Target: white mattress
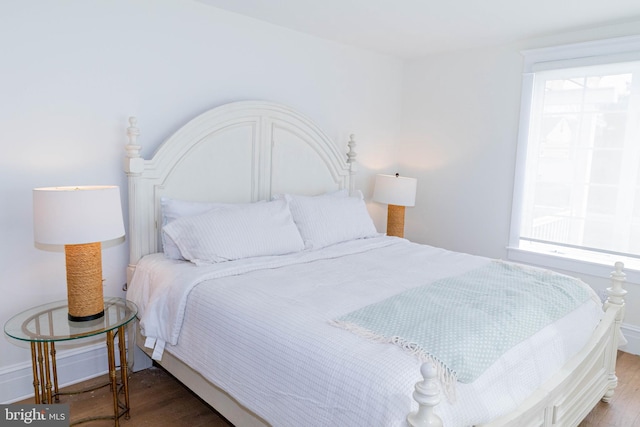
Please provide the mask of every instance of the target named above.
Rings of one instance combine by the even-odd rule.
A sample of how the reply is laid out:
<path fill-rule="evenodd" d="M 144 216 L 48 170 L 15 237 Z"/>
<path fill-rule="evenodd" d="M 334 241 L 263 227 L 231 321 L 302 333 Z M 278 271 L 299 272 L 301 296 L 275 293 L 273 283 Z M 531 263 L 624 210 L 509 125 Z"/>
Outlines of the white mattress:
<path fill-rule="evenodd" d="M 224 266 L 225 274 L 164 259 L 160 253 L 142 259 L 127 296 L 141 307 L 141 326 L 153 331 L 165 332 L 168 350 L 274 426 L 406 426 L 405 416 L 418 406 L 411 397 L 415 383 L 420 380 L 419 361 L 394 345 L 372 342 L 329 324 L 332 319 L 410 288 L 484 265 L 489 259 L 451 252 L 398 239 L 383 237 L 351 242 L 308 254 L 291 256 L 291 261 L 260 262 L 248 261 L 250 265 Z M 600 303 L 594 293 L 593 299 L 509 351 L 472 384 L 457 384 L 455 403 L 444 401 L 436 408 L 446 427 L 464 426 L 482 423 L 513 409 L 585 344 L 602 315 Z M 182 305 L 177 293 L 166 292 L 168 277 L 190 277 L 195 274 L 209 279 L 182 287 L 186 296 Z M 172 328 L 154 324 L 162 321 L 160 313 L 168 314 L 169 323 L 178 326 L 177 340 L 171 340 Z M 157 292 L 156 283 L 166 291 Z"/>

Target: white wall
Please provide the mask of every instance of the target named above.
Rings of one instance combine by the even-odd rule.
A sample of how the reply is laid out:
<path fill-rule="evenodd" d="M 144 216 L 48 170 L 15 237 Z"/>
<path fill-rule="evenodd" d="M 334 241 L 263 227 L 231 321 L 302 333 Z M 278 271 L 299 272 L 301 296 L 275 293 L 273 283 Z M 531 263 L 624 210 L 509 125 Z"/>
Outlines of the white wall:
<path fill-rule="evenodd" d="M 434 55 L 423 60 L 408 63 L 405 76 L 404 135 L 399 149 L 400 173 L 418 178 L 418 191 L 415 207 L 407 209 L 406 236 L 413 240 L 459 251 L 500 258 L 508 239 L 519 106 L 521 75 L 520 55 L 516 49 L 496 48 Z"/>
<path fill-rule="evenodd" d="M 349 133 L 356 133 L 361 174 L 356 185 L 369 194 L 374 169 L 386 168 L 393 157 L 393 147 L 398 135 L 401 106 L 402 62 L 396 59 L 307 36 L 187 0 L 40 0 L 25 2 L 3 2 L 0 6 L 0 145 L 0 194 L 3 202 L 0 217 L 0 264 L 1 278 L 0 322 L 31 306 L 66 298 L 63 254 L 39 251 L 33 247 L 31 189 L 40 186 L 120 184 L 126 213 L 126 181 L 122 167 L 128 115 L 138 115 L 143 155 L 148 156 L 173 132 L 193 116 L 226 102 L 259 98 L 292 106 L 311 118 L 345 151 Z M 0 340 L 0 402 L 7 402 L 32 393 L 29 351 L 25 345 L 17 346 L 6 337 Z M 67 350 L 59 344 L 58 361 L 65 367 L 59 378 L 62 384 L 106 371 L 103 346 Z M 126 244 L 103 250 L 105 295 L 122 296 L 128 252 Z M 382 208 L 372 205 L 374 214 Z"/>
<path fill-rule="evenodd" d="M 403 112 L 403 135 L 399 149 L 399 173 L 418 178 L 418 192 L 415 207 L 407 209 L 405 235 L 414 241 L 495 258 L 506 258 L 510 223 L 521 90 L 522 57 L 519 51 L 526 49 L 636 34 L 640 34 L 640 21 L 626 24 L 550 36 L 497 47 L 438 54 L 406 63 Z M 628 283 L 625 331 L 629 339 L 631 352 L 640 353 L 640 284 Z M 577 274 L 600 293 L 610 284 L 606 278 Z"/>

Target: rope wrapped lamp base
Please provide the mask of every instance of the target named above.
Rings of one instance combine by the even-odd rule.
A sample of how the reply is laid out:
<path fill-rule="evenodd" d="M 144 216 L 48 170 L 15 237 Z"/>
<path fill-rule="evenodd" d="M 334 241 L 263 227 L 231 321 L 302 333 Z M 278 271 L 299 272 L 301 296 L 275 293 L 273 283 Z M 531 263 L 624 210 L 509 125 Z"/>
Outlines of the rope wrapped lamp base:
<path fill-rule="evenodd" d="M 405 210 L 405 206 L 401 206 L 389 204 L 388 206 L 387 225 L 387 235 L 390 236 L 404 237 L 404 228 Z"/>
<path fill-rule="evenodd" d="M 69 309 L 68 319 L 72 321 L 87 321 L 96 319 L 104 316 L 104 307 L 101 254 L 101 242 L 83 244 L 65 245 L 68 305 Z"/>

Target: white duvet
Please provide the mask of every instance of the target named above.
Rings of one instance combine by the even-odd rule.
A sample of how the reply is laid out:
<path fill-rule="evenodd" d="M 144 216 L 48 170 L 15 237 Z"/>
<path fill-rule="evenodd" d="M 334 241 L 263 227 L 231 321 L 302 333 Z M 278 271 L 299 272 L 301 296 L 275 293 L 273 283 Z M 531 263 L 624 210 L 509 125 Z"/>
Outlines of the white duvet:
<path fill-rule="evenodd" d="M 275 257 L 265 257 L 198 267 L 186 262 L 168 260 L 161 254 L 148 255 L 138 263 L 127 297 L 138 305 L 141 328 L 151 346 L 155 344 L 155 357 L 160 359 L 164 347 L 273 426 L 406 426 L 405 416 L 418 406 L 411 397 L 415 383 L 421 379 L 418 360 L 394 345 L 373 342 L 328 324 L 335 318 L 413 287 L 484 265 L 488 259 L 415 244 L 398 238 L 380 237 L 348 242 L 320 250 Z M 594 293 L 593 298 L 571 313 L 510 350 L 472 384 L 457 384 L 455 404 L 444 400 L 436 409 L 447 427 L 481 424 L 513 409 L 586 343 L 603 314 L 600 304 Z"/>

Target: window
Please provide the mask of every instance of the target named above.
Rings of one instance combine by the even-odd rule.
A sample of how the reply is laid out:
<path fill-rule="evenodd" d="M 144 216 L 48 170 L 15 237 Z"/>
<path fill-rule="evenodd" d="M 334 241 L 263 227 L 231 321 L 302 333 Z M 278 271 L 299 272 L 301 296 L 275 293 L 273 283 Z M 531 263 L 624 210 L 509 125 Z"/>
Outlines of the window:
<path fill-rule="evenodd" d="M 517 170 L 509 257 L 523 261 L 530 261 L 526 252 L 552 257 L 606 265 L 609 270 L 614 260 L 622 259 L 628 267 L 640 269 L 640 38 L 625 38 L 608 41 L 525 52 L 525 64 Z M 553 260 L 542 263 L 557 267 Z"/>

